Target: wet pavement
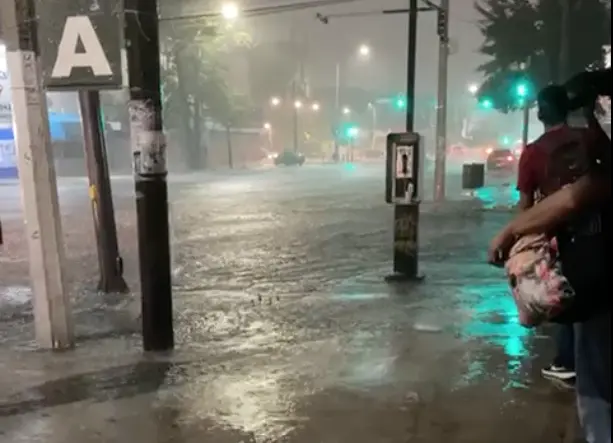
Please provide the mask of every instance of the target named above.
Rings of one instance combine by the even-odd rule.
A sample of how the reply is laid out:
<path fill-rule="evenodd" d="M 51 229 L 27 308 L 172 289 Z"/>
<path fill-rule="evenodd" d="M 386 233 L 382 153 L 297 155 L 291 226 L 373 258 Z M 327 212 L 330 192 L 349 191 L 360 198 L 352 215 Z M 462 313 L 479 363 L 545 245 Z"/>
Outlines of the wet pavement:
<path fill-rule="evenodd" d="M 460 443 L 573 442 L 574 429 L 572 396 L 539 379 L 538 372 L 553 352 L 547 331 L 528 331 L 520 327 L 501 272 L 484 264 L 487 241 L 509 216 L 507 212 L 483 210 L 457 193 L 457 201 L 443 206 L 423 203 L 421 257 L 426 280 L 419 284 L 385 284 L 383 278 L 391 268 L 391 209 L 384 204 L 381 168 L 356 165 L 351 167 L 321 166 L 186 177 L 171 184 L 177 351 L 168 355 L 142 355 L 137 325 L 137 296 L 102 297 L 90 291 L 96 282 L 96 266 L 86 190 L 65 181 L 62 196 L 70 288 L 74 296 L 78 346 L 75 352 L 53 354 L 37 351 L 33 342 L 25 244 L 17 209 L 4 225 L 8 242 L 0 257 L 0 442 L 59 442 L 312 443 Z M 133 200 L 129 179 L 114 180 L 120 241 L 130 288 L 138 292 Z M 514 193 L 499 181 L 476 195 L 487 206 L 505 206 Z"/>

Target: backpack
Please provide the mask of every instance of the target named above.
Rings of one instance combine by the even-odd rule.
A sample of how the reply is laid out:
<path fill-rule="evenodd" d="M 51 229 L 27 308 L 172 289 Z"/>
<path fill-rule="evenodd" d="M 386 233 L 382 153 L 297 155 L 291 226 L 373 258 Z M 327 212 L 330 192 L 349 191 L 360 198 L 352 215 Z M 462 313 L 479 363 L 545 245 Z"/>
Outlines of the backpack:
<path fill-rule="evenodd" d="M 609 204 L 589 209 L 566 222 L 553 233 L 557 240 L 562 272 L 576 293 L 565 309 L 550 320 L 554 322 L 566 324 L 587 320 L 596 312 L 610 307 L 610 298 L 607 294 L 610 270 L 607 265 L 610 253 L 608 245 L 610 237 L 611 211 Z M 545 182 L 543 186 L 543 194 L 548 195 L 574 182 L 582 176 L 590 172 L 593 164 L 593 155 L 590 150 L 602 148 L 590 145 L 595 142 L 589 137 L 589 132 L 585 130 L 578 130 L 576 139 L 552 149 L 549 153 Z"/>

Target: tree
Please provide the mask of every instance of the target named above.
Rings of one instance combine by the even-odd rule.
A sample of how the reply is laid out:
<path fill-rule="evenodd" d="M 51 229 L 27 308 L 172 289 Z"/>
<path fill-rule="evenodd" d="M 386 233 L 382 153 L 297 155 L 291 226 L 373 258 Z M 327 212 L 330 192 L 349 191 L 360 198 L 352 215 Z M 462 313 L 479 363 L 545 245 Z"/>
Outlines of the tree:
<path fill-rule="evenodd" d="M 217 109 L 222 109 L 221 113 L 224 117 L 225 109 L 231 106 L 227 103 L 231 97 L 226 79 L 228 71 L 223 59 L 232 49 L 250 46 L 250 35 L 231 28 L 223 28 L 217 22 L 194 22 L 171 24 L 165 28 L 161 38 L 162 48 L 163 92 L 165 123 L 168 129 L 175 130 L 184 136 L 177 140 L 184 150 L 187 164 L 192 170 L 207 167 L 207 147 L 202 143 L 203 121 L 208 118 L 219 121 L 216 117 Z"/>
<path fill-rule="evenodd" d="M 513 92 L 518 82 L 527 82 L 531 87 L 531 98 L 543 87 L 552 82 L 563 82 L 568 75 L 602 64 L 602 47 L 610 41 L 610 1 L 591 0 L 478 0 L 475 6 L 480 15 L 479 26 L 484 39 L 480 52 L 492 59 L 477 68 L 486 78 L 477 96 L 481 102 L 490 100 L 493 108 L 505 112 L 515 109 L 524 103 Z M 564 24 L 565 7 L 569 8 L 567 14 L 571 19 L 570 23 Z"/>

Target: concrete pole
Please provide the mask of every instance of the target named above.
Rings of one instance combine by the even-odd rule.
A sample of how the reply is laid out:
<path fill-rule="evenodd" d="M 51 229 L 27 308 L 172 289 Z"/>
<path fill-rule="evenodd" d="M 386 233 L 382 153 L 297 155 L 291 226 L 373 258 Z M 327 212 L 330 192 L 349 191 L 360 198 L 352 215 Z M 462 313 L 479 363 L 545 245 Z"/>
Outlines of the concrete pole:
<path fill-rule="evenodd" d="M 448 69 L 449 47 L 449 22 L 448 18 L 449 10 L 449 0 L 441 0 L 441 4 L 438 13 L 439 57 L 438 72 L 438 91 L 436 121 L 436 140 L 434 197 L 435 201 L 443 201 L 445 198 L 447 129 L 447 109 L 448 87 Z"/>
<path fill-rule="evenodd" d="M 74 339 L 69 296 L 66 291 L 63 268 L 64 264 L 64 251 L 55 172 L 50 140 L 46 99 L 43 95 L 33 0 L 1 0 L 0 5 L 0 15 L 5 36 L 8 69 L 10 73 L 19 174 L 29 250 L 30 277 L 32 281 L 36 339 L 40 347 L 47 349 L 65 349 L 74 346 Z"/>

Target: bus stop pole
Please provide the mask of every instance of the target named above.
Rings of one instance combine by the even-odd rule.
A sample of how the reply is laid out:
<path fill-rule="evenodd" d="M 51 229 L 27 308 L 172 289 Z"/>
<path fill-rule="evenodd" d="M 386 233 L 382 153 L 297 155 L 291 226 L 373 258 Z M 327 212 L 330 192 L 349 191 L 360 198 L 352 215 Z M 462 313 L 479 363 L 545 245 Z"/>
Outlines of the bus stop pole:
<path fill-rule="evenodd" d="M 89 182 L 89 190 L 96 237 L 100 276 L 98 290 L 105 293 L 128 293 L 128 287 L 123 277 L 123 262 L 119 252 L 114 208 L 104 133 L 100 104 L 100 92 L 96 90 L 79 90 L 79 99 L 83 131 L 83 136 L 86 166 Z"/>

